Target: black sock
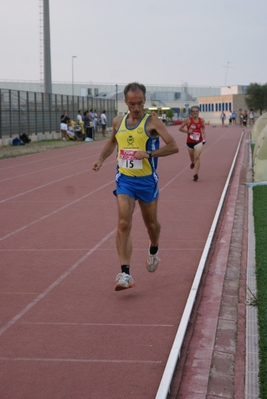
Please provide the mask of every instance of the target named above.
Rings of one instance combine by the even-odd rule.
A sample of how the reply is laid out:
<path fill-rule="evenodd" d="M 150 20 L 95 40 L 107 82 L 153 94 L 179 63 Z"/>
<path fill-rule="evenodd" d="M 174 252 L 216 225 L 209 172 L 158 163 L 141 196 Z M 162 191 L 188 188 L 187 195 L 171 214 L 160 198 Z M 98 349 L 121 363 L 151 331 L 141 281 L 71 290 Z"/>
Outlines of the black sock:
<path fill-rule="evenodd" d="M 154 246 L 150 245 L 150 253 L 151 255 L 155 255 L 156 254 L 158 250 L 158 246 Z"/>
<path fill-rule="evenodd" d="M 121 269 L 122 273 L 126 273 L 126 274 L 130 275 L 130 266 L 128 265 L 121 265 Z"/>

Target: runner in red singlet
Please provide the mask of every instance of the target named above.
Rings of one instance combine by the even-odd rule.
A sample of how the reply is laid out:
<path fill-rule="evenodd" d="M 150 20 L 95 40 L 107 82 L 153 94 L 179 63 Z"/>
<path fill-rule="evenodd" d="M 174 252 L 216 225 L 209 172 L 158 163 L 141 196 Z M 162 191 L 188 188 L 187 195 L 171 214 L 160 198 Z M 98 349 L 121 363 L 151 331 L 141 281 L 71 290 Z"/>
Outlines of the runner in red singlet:
<path fill-rule="evenodd" d="M 191 170 L 195 168 L 195 173 L 192 180 L 197 181 L 198 179 L 198 174 L 200 166 L 200 157 L 202 150 L 202 148 L 206 141 L 205 138 L 205 126 L 204 119 L 199 118 L 198 113 L 199 115 L 199 108 L 195 105 L 191 110 L 191 117 L 187 118 L 182 124 L 178 130 L 187 134 L 187 140 L 186 142 L 191 162 L 190 166 Z"/>

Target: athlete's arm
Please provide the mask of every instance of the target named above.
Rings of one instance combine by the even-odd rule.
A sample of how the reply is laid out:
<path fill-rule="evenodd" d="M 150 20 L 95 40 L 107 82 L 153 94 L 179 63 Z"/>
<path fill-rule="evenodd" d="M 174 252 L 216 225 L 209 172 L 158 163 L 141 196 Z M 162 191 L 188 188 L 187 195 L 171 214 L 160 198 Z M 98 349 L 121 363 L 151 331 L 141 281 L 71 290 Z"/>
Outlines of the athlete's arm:
<path fill-rule="evenodd" d="M 164 123 L 156 117 L 152 117 L 148 120 L 146 129 L 148 133 L 152 137 L 160 136 L 163 141 L 166 144 L 157 150 L 153 150 L 151 156 L 154 157 L 162 157 L 170 155 L 179 152 L 179 150 L 175 140 L 168 132 Z M 146 152 L 138 151 L 137 154 L 137 159 L 149 158 L 149 156 Z"/>
<path fill-rule="evenodd" d="M 187 127 L 189 124 L 189 118 L 188 118 L 186 119 L 185 119 L 183 123 L 181 125 L 179 129 L 179 131 L 183 132 L 184 133 L 188 134 L 188 129 L 184 129 L 186 125 Z"/>
<path fill-rule="evenodd" d="M 98 160 L 93 163 L 92 168 L 93 170 L 98 171 L 102 165 L 106 158 L 108 158 L 113 152 L 117 145 L 117 140 L 116 142 L 115 134 L 119 125 L 121 118 L 122 117 L 117 117 L 113 119 L 112 125 L 113 131 L 112 129 L 112 134 L 109 140 L 108 140 L 101 153 Z"/>
<path fill-rule="evenodd" d="M 202 119 L 201 117 L 202 125 L 202 132 L 203 140 L 206 141 L 205 125 L 205 123 L 204 119 Z"/>

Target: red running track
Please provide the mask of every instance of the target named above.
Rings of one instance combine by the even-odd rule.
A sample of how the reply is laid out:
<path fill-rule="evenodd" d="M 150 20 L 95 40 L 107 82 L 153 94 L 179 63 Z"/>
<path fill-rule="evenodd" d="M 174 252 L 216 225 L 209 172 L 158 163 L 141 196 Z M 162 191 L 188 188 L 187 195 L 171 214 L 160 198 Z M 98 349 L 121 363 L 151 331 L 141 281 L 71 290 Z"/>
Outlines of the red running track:
<path fill-rule="evenodd" d="M 133 223 L 133 253 L 131 269 L 136 285 L 132 290 L 114 292 L 115 277 L 120 271 L 115 245 L 117 217 L 116 201 L 113 195 L 115 167 L 115 155 L 108 158 L 99 172 L 92 172 L 91 166 L 103 147 L 103 142 L 86 143 L 82 146 L 0 161 L 0 213 L 1 217 L 0 238 L 0 294 L 1 302 L 0 325 L 0 399 L 58 399 L 62 398 L 119 399 L 131 398 L 148 399 L 155 397 L 195 274 L 242 131 L 239 127 L 229 129 L 207 126 L 207 144 L 203 148 L 199 182 L 193 182 L 184 135 L 175 127 L 169 128 L 180 148 L 179 154 L 159 159 L 160 190 L 159 217 L 162 228 L 160 244 L 160 266 L 154 274 L 148 273 L 145 267 L 148 239 L 137 203 Z"/>

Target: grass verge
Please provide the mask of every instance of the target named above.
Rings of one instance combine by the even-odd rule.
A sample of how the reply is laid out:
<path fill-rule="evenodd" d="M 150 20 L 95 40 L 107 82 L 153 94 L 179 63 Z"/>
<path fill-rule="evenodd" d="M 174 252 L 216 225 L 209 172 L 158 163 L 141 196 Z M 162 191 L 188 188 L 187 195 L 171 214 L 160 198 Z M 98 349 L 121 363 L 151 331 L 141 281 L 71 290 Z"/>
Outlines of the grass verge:
<path fill-rule="evenodd" d="M 256 270 L 257 292 L 258 319 L 259 333 L 259 360 L 260 362 L 259 367 L 260 399 L 267 399 L 267 318 L 267 199 L 267 186 L 255 186 L 253 189 L 253 205 L 254 223 L 256 242 L 255 254 L 256 260 Z"/>
<path fill-rule="evenodd" d="M 64 141 L 60 140 L 50 140 L 32 141 L 29 143 L 22 146 L 14 146 L 10 145 L 4 146 L 0 146 L 0 160 L 3 159 L 12 158 L 25 155 L 37 153 L 46 151 L 51 150 L 73 146 L 82 145 L 90 145 L 90 142 L 78 141 Z M 95 134 L 95 141 L 105 140 L 103 139 L 101 134 Z"/>

